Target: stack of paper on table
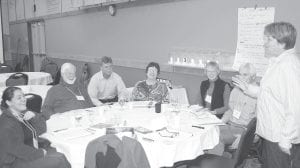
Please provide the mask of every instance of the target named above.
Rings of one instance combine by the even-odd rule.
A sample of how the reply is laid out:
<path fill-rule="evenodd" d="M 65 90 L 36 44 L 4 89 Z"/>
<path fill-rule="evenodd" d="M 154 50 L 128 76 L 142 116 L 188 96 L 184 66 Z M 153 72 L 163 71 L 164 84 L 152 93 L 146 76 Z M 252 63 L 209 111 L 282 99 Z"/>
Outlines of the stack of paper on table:
<path fill-rule="evenodd" d="M 68 140 L 74 139 L 77 138 L 83 137 L 94 134 L 94 132 L 90 131 L 87 129 L 74 129 L 70 128 L 72 129 L 61 130 L 56 132 L 53 132 L 55 135 L 63 139 Z"/>
<path fill-rule="evenodd" d="M 73 127 L 74 123 L 74 122 L 71 117 L 72 116 L 66 116 L 59 114 L 54 114 L 56 115 L 52 115 L 49 120 L 46 121 L 47 127 L 47 132 L 51 132 L 53 131 L 65 129 Z"/>
<path fill-rule="evenodd" d="M 156 102 L 152 101 L 132 101 L 134 102 L 129 102 L 128 105 L 132 108 L 149 108 L 154 107 L 154 106 Z"/>
<path fill-rule="evenodd" d="M 192 113 L 196 115 L 197 115 L 197 124 L 200 125 L 225 125 L 219 118 L 214 115 L 213 115 L 208 112 L 199 112 L 197 113 Z"/>

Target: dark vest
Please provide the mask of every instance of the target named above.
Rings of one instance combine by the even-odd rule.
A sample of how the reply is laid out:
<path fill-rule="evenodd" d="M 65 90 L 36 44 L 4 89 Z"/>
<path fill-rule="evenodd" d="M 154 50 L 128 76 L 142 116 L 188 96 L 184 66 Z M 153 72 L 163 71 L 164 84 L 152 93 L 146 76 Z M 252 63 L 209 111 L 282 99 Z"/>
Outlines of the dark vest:
<path fill-rule="evenodd" d="M 218 108 L 220 108 L 224 106 L 223 94 L 224 94 L 225 87 L 227 83 L 219 78 L 215 81 L 215 85 L 212 94 L 211 106 L 210 110 L 214 110 Z M 202 99 L 202 103 L 204 107 L 206 106 L 205 97 L 208 89 L 210 85 L 210 84 L 209 80 L 206 80 L 201 83 L 200 90 Z"/>

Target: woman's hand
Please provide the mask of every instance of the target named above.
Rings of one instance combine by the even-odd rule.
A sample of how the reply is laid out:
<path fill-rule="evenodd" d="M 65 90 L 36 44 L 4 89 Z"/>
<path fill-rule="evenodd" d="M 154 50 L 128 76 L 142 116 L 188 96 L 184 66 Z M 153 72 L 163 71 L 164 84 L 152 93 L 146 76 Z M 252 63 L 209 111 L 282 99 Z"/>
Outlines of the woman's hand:
<path fill-rule="evenodd" d="M 43 151 L 44 156 L 48 155 L 47 154 L 47 151 L 44 149 L 42 149 Z"/>
<path fill-rule="evenodd" d="M 217 115 L 217 112 L 214 110 L 213 110 L 209 112 L 212 113 L 210 114 Z"/>
<path fill-rule="evenodd" d="M 31 111 L 27 111 L 27 113 L 26 111 L 23 117 L 23 119 L 28 121 L 29 120 L 33 118 L 34 116 L 35 118 L 35 113 Z"/>
<path fill-rule="evenodd" d="M 238 87 L 242 90 L 244 91 L 248 89 L 248 85 L 249 85 L 245 79 L 238 75 L 233 77 L 232 78 L 233 84 Z"/>

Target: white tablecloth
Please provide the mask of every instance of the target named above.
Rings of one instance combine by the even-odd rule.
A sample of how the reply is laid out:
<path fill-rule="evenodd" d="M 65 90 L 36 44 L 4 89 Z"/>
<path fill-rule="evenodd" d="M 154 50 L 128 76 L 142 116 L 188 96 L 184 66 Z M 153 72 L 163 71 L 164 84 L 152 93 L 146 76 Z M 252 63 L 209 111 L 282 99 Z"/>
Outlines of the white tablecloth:
<path fill-rule="evenodd" d="M 193 124 L 197 124 L 196 116 L 187 111 L 183 111 L 178 114 L 172 113 L 168 110 L 164 109 L 165 113 L 155 113 L 153 108 L 126 108 L 121 108 L 117 105 L 112 106 L 100 107 L 72 111 L 61 114 L 54 114 L 47 122 L 47 128 L 48 132 L 41 136 L 50 140 L 53 147 L 57 148 L 58 151 L 64 153 L 71 164 L 73 168 L 84 168 L 85 152 L 86 147 L 91 140 L 104 135 L 104 129 L 99 129 L 98 131 L 88 134 L 87 126 L 96 122 L 103 122 L 127 124 L 127 126 L 140 126 L 154 130 L 166 126 L 170 130 L 171 130 L 167 123 L 170 123 L 171 116 L 175 115 L 179 116 L 180 126 L 176 131 L 179 131 L 179 135 L 174 138 L 169 138 L 163 137 L 156 132 L 148 134 L 137 133 L 138 140 L 144 148 L 151 167 L 156 168 L 166 166 L 172 166 L 175 162 L 192 159 L 204 153 L 203 150 L 212 149 L 219 141 L 219 131 L 216 126 L 208 125 L 204 126 L 206 129 L 201 129 L 192 127 Z M 80 127 L 74 119 L 77 115 L 81 116 Z"/>
<path fill-rule="evenodd" d="M 46 85 L 52 82 L 53 81 L 51 75 L 49 73 L 41 72 L 21 72 L 28 75 L 28 85 Z M 0 87 L 6 86 L 6 81 L 9 77 L 9 76 L 13 74 L 14 73 L 1 73 L 0 76 Z"/>

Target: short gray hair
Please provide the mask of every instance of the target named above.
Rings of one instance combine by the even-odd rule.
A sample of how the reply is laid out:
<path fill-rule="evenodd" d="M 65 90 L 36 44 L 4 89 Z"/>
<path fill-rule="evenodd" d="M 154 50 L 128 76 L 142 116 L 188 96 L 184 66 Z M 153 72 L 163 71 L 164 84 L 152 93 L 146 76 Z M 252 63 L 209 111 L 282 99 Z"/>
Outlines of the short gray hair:
<path fill-rule="evenodd" d="M 71 63 L 64 63 L 61 67 L 61 74 L 62 74 L 68 70 L 69 69 L 74 68 L 75 72 L 76 71 L 76 67 Z"/>
<path fill-rule="evenodd" d="M 205 69 L 209 66 L 211 66 L 215 68 L 219 71 L 220 71 L 220 69 L 219 64 L 215 61 L 208 61 L 206 64 Z"/>
<path fill-rule="evenodd" d="M 242 69 L 244 68 L 247 69 L 249 73 L 253 76 L 254 75 L 256 75 L 256 69 L 254 65 L 250 63 L 245 63 L 241 65 L 239 69 L 239 73 L 241 70 Z"/>

